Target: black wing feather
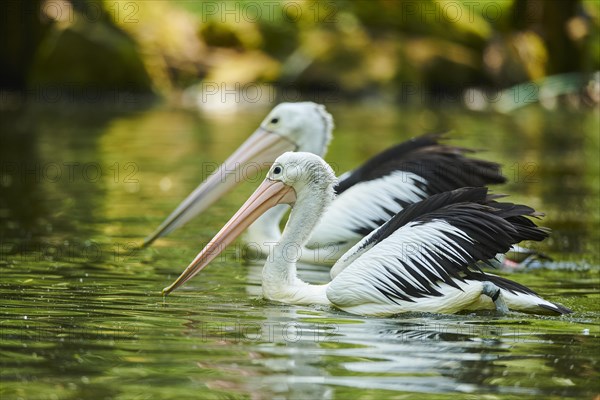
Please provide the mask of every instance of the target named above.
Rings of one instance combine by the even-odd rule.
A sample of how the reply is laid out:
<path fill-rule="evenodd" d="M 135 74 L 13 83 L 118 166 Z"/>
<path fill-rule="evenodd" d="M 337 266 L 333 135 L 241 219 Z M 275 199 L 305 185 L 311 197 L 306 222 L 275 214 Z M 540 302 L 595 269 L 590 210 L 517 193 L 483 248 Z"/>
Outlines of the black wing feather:
<path fill-rule="evenodd" d="M 413 173 L 425 179 L 427 183 L 420 188 L 430 195 L 444 192 L 462 187 L 472 187 L 506 182 L 506 178 L 502 175 L 500 165 L 492 162 L 465 157 L 467 154 L 474 153 L 474 150 L 441 144 L 439 142 L 443 134 L 427 134 L 401 143 L 378 154 L 353 171 L 344 179 L 339 182 L 335 189 L 337 195 L 358 183 L 383 177 L 395 171 L 403 171 Z"/>
<path fill-rule="evenodd" d="M 542 215 L 530 207 L 497 201 L 498 195 L 488 195 L 488 189 L 484 187 L 478 188 L 462 188 L 432 196 L 417 203 L 409 205 L 381 226 L 362 244 L 361 248 L 373 245 L 385 239 L 398 229 L 410 222 L 419 222 L 423 223 L 433 220 L 444 220 L 485 243 L 492 244 L 493 249 L 497 247 L 497 242 L 512 242 L 511 245 L 525 240 L 541 241 L 548 236 L 549 230 L 538 226 L 527 217 L 538 217 Z M 497 252 L 506 252 L 509 248 Z"/>
<path fill-rule="evenodd" d="M 485 201 L 488 189 L 481 186 L 481 188 L 463 188 L 435 195 L 416 203 L 409 205 L 378 228 L 362 246 L 362 248 L 371 246 L 385 239 L 398 229 L 410 222 L 414 221 L 419 217 L 449 205 L 454 204 L 472 202 L 480 202 Z"/>
<path fill-rule="evenodd" d="M 499 276 L 484 274 L 475 263 L 490 259 L 498 253 L 505 253 L 512 245 L 524 240 L 542 240 L 548 236 L 548 230 L 537 226 L 528 217 L 537 217 L 541 215 L 531 208 L 523 205 L 496 201 L 500 196 L 487 194 L 487 188 L 464 188 L 436 195 L 409 206 L 375 231 L 361 246 L 370 248 L 388 237 L 398 229 L 410 222 L 421 224 L 438 220 L 442 220 L 466 234 L 474 243 L 454 233 L 445 235 L 456 244 L 454 248 L 466 262 L 458 262 L 452 257 L 436 252 L 426 253 L 422 259 L 411 261 L 424 266 L 418 269 L 424 276 L 406 263 L 402 263 L 407 272 L 418 281 L 421 287 L 415 286 L 391 269 L 386 270 L 392 275 L 395 289 L 387 287 L 381 292 L 389 299 L 396 302 L 407 297 L 442 296 L 440 292 L 435 289 L 440 281 L 459 289 L 455 281 L 475 280 L 492 282 L 501 288 L 516 294 L 520 293 L 533 295 L 539 297 L 534 291 L 521 284 Z M 538 306 L 563 315 L 572 311 L 565 307 L 555 303 L 555 308 L 542 304 Z"/>
<path fill-rule="evenodd" d="M 438 297 L 443 295 L 439 289 L 442 282 L 461 290 L 459 283 L 471 280 L 492 282 L 497 286 L 514 294 L 526 294 L 539 298 L 538 306 L 559 314 L 570 313 L 568 308 L 547 303 L 529 288 L 505 278 L 486 274 L 477 268 L 476 262 L 489 260 L 498 253 L 504 253 L 513 245 L 522 240 L 541 240 L 548 236 L 548 231 L 535 225 L 529 218 L 540 216 L 531 207 L 496 200 L 502 196 L 488 195 L 487 188 L 463 188 L 429 197 L 404 209 L 362 241 L 353 252 L 342 260 L 343 269 L 345 264 L 352 268 L 369 268 L 367 260 L 360 261 L 364 253 L 367 258 L 370 250 L 376 251 L 377 245 L 398 230 L 410 224 L 406 236 L 399 235 L 398 240 L 405 240 L 419 236 L 422 224 L 424 236 L 415 240 L 416 249 L 403 248 L 399 250 L 395 243 L 377 256 L 379 260 L 389 251 L 388 257 L 396 257 L 396 262 L 376 262 L 377 273 L 373 275 L 376 279 L 372 287 L 392 302 L 397 303 L 430 296 Z M 456 229 L 443 225 L 437 225 L 434 231 L 428 231 L 427 225 L 442 221 Z M 349 265 L 356 259 L 358 264 Z M 402 255 L 396 255 L 396 251 L 401 251 Z"/>

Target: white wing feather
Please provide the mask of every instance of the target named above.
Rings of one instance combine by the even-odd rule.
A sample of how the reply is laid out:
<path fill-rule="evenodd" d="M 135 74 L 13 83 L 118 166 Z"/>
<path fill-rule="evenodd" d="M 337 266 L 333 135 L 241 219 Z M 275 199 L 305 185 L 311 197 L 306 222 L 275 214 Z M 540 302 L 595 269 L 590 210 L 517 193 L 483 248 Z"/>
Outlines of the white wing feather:
<path fill-rule="evenodd" d="M 308 247 L 316 247 L 323 244 L 329 244 L 339 242 L 357 242 L 363 236 L 355 231 L 358 229 L 365 228 L 372 230 L 378 227 L 382 221 L 387 221 L 391 216 L 403 209 L 398 201 L 413 203 L 420 201 L 429 195 L 418 186 L 426 184 L 426 180 L 416 174 L 400 171 L 396 171 L 381 178 L 356 184 L 340 194 L 333 202 L 313 232 L 309 241 Z"/>

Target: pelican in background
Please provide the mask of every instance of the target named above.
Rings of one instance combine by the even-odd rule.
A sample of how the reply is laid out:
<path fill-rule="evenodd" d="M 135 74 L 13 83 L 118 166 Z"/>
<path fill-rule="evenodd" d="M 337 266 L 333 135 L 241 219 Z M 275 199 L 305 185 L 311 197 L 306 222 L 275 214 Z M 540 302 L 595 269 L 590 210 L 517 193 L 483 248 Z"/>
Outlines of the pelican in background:
<path fill-rule="evenodd" d="M 287 151 L 307 151 L 323 156 L 331 139 L 331 132 L 333 128 L 333 121 L 331 115 L 325 111 L 324 106 L 309 102 L 302 103 L 282 103 L 275 107 L 263 121 L 255 132 L 203 182 L 168 216 L 152 234 L 145 238 L 143 247 L 149 246 L 157 239 L 184 225 L 195 216 L 202 212 L 239 183 L 239 172 L 250 163 L 255 163 L 259 165 L 270 164 L 280 155 Z"/>
<path fill-rule="evenodd" d="M 354 170 L 343 175 L 339 183 L 335 186 L 336 198 L 301 252 L 301 261 L 331 265 L 343 254 L 365 236 L 407 206 L 434 194 L 468 186 L 481 186 L 505 182 L 498 164 L 466 157 L 472 150 L 438 143 L 441 135 L 426 135 L 402 143 L 384 151 Z M 156 231 L 145 239 L 144 246 L 176 229 L 207 208 L 236 184 L 235 176 L 240 176 L 235 172 L 249 162 L 272 163 L 275 158 L 286 151 L 308 152 L 321 156 L 325 154 L 332 135 L 333 119 L 324 106 L 309 102 L 297 103 L 283 103 L 275 107 L 263 121 L 257 131 L 209 177 L 177 207 L 175 211 L 160 225 Z M 269 247 L 277 242 L 281 236 L 279 225 L 289 207 L 281 205 L 268 211 L 249 228 L 245 241 L 264 255 L 269 254 Z"/>
<path fill-rule="evenodd" d="M 463 310 L 496 309 L 504 313 L 510 309 L 528 312 L 562 314 L 572 312 L 565 307 L 546 301 L 529 289 L 517 283 L 501 277 L 484 273 L 470 266 L 509 250 L 512 245 L 524 240 L 542 240 L 549 234 L 527 218 L 540 215 L 527 206 L 495 201 L 493 196 L 487 196 L 487 188 L 465 188 L 439 194 L 408 206 L 360 241 L 335 264 L 331 271 L 332 281 L 324 285 L 307 284 L 296 276 L 296 263 L 299 258 L 298 249 L 306 244 L 323 214 L 335 197 L 336 178 L 330 166 L 315 154 L 287 152 L 276 160 L 263 183 L 192 262 L 173 284 L 162 291 L 168 294 L 189 280 L 206 266 L 264 212 L 277 204 L 291 204 L 292 211 L 280 239 L 265 263 L 262 274 L 263 296 L 269 300 L 298 305 L 320 304 L 331 305 L 353 314 L 387 316 L 407 312 L 455 313 Z"/>

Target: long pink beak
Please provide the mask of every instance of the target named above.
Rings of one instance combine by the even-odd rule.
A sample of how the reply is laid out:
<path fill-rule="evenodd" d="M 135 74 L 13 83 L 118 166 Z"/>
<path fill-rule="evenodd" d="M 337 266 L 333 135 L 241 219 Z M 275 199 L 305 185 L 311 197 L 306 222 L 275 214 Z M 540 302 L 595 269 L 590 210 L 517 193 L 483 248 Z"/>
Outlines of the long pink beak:
<path fill-rule="evenodd" d="M 169 286 L 162 290 L 163 296 L 168 294 L 182 285 L 198 273 L 215 258 L 251 224 L 266 211 L 277 204 L 293 204 L 296 200 L 296 192 L 292 187 L 278 181 L 273 181 L 269 179 L 265 179 L 262 183 L 245 203 L 196 257 L 179 277 Z"/>
<path fill-rule="evenodd" d="M 161 224 L 155 231 L 144 240 L 143 247 L 148 246 L 157 239 L 182 226 L 198 214 L 205 210 L 211 205 L 235 186 L 241 182 L 239 171 L 250 162 L 254 162 L 261 166 L 266 163 L 272 163 L 280 155 L 287 151 L 295 151 L 297 146 L 289 140 L 277 134 L 268 131 L 263 128 L 260 128 L 252 135 L 211 175 L 192 192 Z"/>

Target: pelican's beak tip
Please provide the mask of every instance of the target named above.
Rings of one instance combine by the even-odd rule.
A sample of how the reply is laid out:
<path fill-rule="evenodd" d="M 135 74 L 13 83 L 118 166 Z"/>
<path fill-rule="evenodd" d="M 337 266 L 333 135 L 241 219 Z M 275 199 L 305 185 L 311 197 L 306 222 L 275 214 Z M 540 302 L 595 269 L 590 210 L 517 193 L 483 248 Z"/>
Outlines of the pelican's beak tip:
<path fill-rule="evenodd" d="M 144 238 L 143 242 L 140 247 L 142 249 L 146 248 L 152 244 L 154 240 L 152 239 L 153 238 L 148 237 Z"/>

